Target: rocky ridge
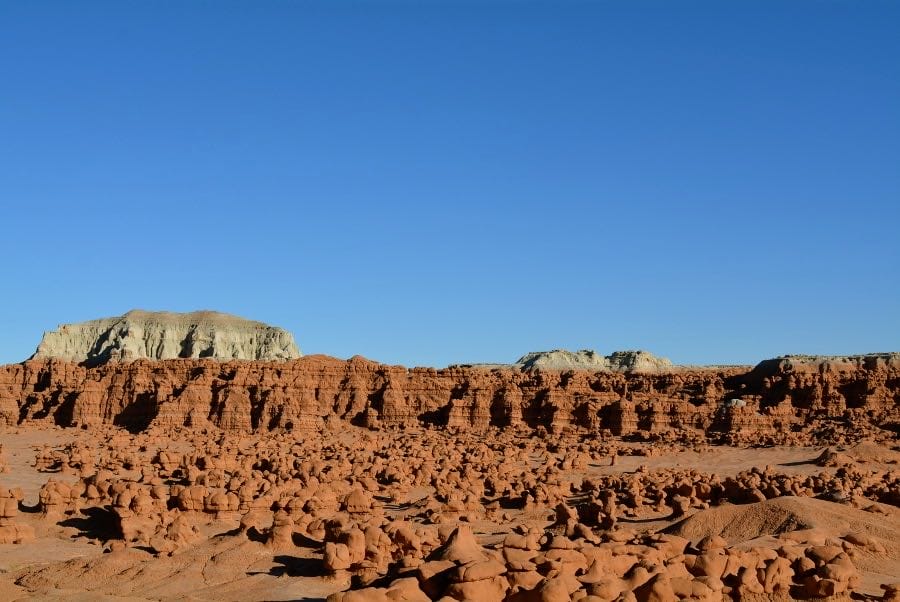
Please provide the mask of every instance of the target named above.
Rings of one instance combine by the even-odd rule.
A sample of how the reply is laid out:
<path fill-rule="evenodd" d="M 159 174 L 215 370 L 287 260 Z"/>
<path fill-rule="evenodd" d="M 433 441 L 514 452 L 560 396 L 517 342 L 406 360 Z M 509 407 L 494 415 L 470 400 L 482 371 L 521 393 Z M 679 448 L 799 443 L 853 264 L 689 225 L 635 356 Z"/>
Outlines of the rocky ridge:
<path fill-rule="evenodd" d="M 115 424 L 136 432 L 156 425 L 218 428 L 230 432 L 313 430 L 334 419 L 372 428 L 424 426 L 453 429 L 518 429 L 560 432 L 575 430 L 638 438 L 725 439 L 733 443 L 785 442 L 803 430 L 818 429 L 818 436 L 836 438 L 868 430 L 892 437 L 900 425 L 900 353 L 839 363 L 766 361 L 753 368 L 700 369 L 661 373 L 555 370 L 481 369 L 461 366 L 442 369 L 388 366 L 357 357 L 344 361 L 324 356 L 310 356 L 287 362 L 224 362 L 205 359 L 110 363 L 93 367 L 52 359 L 0 367 L 0 423 L 49 422 L 65 426 Z"/>
<path fill-rule="evenodd" d="M 67 361 L 96 365 L 112 361 L 128 361 L 143 359 L 208 358 L 218 360 L 284 360 L 300 358 L 301 354 L 290 333 L 280 328 L 218 312 L 202 311 L 188 313 L 156 312 L 132 310 L 122 316 L 61 325 L 57 330 L 45 333 L 32 359 L 58 358 Z"/>

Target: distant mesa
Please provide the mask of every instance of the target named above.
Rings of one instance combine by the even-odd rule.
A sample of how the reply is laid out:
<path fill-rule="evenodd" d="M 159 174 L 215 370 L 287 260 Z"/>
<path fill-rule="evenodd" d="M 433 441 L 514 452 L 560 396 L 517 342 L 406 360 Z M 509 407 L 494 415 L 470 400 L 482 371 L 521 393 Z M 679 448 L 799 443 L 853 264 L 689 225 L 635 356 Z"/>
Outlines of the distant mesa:
<path fill-rule="evenodd" d="M 761 361 L 753 369 L 748 378 L 759 382 L 776 374 L 791 373 L 838 373 L 845 372 L 850 373 L 863 370 L 871 371 L 884 369 L 895 370 L 900 370 L 900 352 L 881 352 L 855 355 L 786 355 Z"/>
<path fill-rule="evenodd" d="M 642 350 L 617 351 L 605 356 L 593 350 L 572 351 L 557 349 L 557 350 L 528 353 L 509 366 L 523 370 L 539 369 L 552 370 L 588 370 L 596 372 L 612 372 L 657 374 L 694 369 L 712 369 L 749 368 L 749 366 L 723 365 L 690 366 L 673 364 L 670 360 Z M 871 370 L 887 367 L 894 369 L 900 368 L 900 352 L 884 352 L 859 355 L 831 356 L 825 355 L 786 355 L 761 361 L 751 371 L 750 377 L 761 378 L 787 372 L 831 372 Z M 482 364 L 481 367 L 503 367 L 497 364 Z"/>
<path fill-rule="evenodd" d="M 497 369 L 510 368 L 525 371 L 537 369 L 558 371 L 583 370 L 598 372 L 643 373 L 664 373 L 678 371 L 686 367 L 674 365 L 669 359 L 656 356 L 650 352 L 638 350 L 617 351 L 605 356 L 593 350 L 572 351 L 561 349 L 533 352 L 525 354 L 512 364 L 485 363 L 465 364 L 454 364 L 455 367 L 471 367 L 483 369 Z"/>
<path fill-rule="evenodd" d="M 184 358 L 223 360 L 251 360 L 274 361 L 295 359 L 302 356 L 290 332 L 267 324 L 213 311 L 199 311 L 187 313 L 159 312 L 132 310 L 121 316 L 60 325 L 57 330 L 46 332 L 32 359 L 56 358 L 89 365 L 145 359 L 158 360 Z"/>
<path fill-rule="evenodd" d="M 584 369 L 596 371 L 654 373 L 669 372 L 675 367 L 669 359 L 656 356 L 646 351 L 637 350 L 617 351 L 605 356 L 601 355 L 594 350 L 581 350 L 574 352 L 566 350 L 558 349 L 549 351 L 532 352 L 520 357 L 514 365 L 524 370 L 539 368 L 554 370 Z"/>
<path fill-rule="evenodd" d="M 758 364 L 757 369 L 779 370 L 788 371 L 799 370 L 834 371 L 858 369 L 872 369 L 880 365 L 891 365 L 896 366 L 900 365 L 900 352 L 880 352 L 854 355 L 814 355 L 792 354 L 764 360 Z"/>

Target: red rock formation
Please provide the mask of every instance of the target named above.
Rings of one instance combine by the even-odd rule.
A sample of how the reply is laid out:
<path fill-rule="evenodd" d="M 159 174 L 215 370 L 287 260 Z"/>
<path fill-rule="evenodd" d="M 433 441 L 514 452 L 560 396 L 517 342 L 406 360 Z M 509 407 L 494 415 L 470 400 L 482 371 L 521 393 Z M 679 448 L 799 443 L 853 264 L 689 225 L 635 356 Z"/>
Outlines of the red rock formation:
<path fill-rule="evenodd" d="M 114 424 L 138 431 L 153 425 L 220 429 L 231 432 L 319 429 L 327 418 L 386 428 L 433 425 L 464 429 L 526 425 L 531 428 L 608 430 L 615 435 L 661 436 L 670 431 L 731 434 L 748 443 L 758 436 L 784 436 L 789 425 L 822 419 L 860 431 L 875 427 L 894 428 L 900 423 L 900 356 L 846 358 L 841 361 L 790 358 L 765 361 L 752 370 L 738 368 L 683 370 L 667 374 L 631 374 L 578 371 L 523 371 L 513 368 L 454 367 L 441 369 L 387 366 L 356 357 L 346 361 L 313 355 L 289 362 L 220 362 L 208 360 L 139 361 L 88 367 L 56 360 L 33 361 L 0 367 L 0 423 L 15 424 L 25 421 L 44 421 L 64 425 Z"/>

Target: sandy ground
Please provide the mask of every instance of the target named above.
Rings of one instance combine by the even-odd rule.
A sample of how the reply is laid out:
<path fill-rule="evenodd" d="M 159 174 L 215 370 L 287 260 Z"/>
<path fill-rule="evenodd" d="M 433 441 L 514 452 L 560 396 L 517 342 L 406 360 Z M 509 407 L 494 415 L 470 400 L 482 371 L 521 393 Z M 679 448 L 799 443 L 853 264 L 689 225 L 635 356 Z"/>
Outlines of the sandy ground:
<path fill-rule="evenodd" d="M 314 546 L 298 546 L 289 553 L 274 552 L 263 543 L 238 534 L 238 520 L 213 520 L 202 527 L 204 540 L 170 557 L 158 557 L 142 545 L 114 554 L 104 553 L 108 534 L 86 517 L 75 516 L 55 522 L 43 519 L 37 509 L 39 489 L 50 478 L 73 483 L 79 479 L 73 474 L 39 472 L 34 466 L 36 454 L 45 446 L 56 448 L 78 441 L 93 442 L 89 433 L 73 429 L 41 429 L 24 427 L 1 433 L 5 471 L 0 477 L 0 488 L 21 488 L 24 494 L 15 523 L 33 526 L 37 539 L 26 544 L 0 544 L 0 600 L 278 600 L 324 600 L 329 594 L 347 589 L 349 577 L 328 575 L 321 567 L 322 552 Z M 883 504 L 880 513 L 817 499 L 789 497 L 766 501 L 767 507 L 723 505 L 677 521 L 666 516 L 621 517 L 621 524 L 639 531 L 669 530 L 694 540 L 707 535 L 722 535 L 732 544 L 765 545 L 774 541 L 772 534 L 786 521 L 794 520 L 798 527 L 822 530 L 834 534 L 858 530 L 876 536 L 887 545 L 885 554 L 862 553 L 857 563 L 864 577 L 858 591 L 872 596 L 881 595 L 880 584 L 900 580 L 900 509 Z M 695 469 L 724 478 L 753 468 L 770 466 L 780 474 L 805 476 L 833 472 L 837 469 L 814 464 L 825 448 L 809 447 L 749 449 L 713 447 L 699 451 L 673 451 L 651 456 L 621 455 L 613 466 L 601 460 L 564 476 L 577 479 L 601 475 L 629 474 L 639 470 Z M 427 501 L 434 490 L 428 487 L 412 487 L 407 504 L 385 505 L 390 517 L 414 514 L 415 500 Z M 477 520 L 475 531 L 485 545 L 497 544 L 508 531 L 506 525 Z M 869 459 L 861 462 L 865 470 L 897 470 L 897 464 Z M 189 440 L 166 444 L 169 449 L 190 450 Z M 121 478 L 137 478 L 137 471 L 122 471 Z M 152 456 L 153 448 L 139 453 Z"/>

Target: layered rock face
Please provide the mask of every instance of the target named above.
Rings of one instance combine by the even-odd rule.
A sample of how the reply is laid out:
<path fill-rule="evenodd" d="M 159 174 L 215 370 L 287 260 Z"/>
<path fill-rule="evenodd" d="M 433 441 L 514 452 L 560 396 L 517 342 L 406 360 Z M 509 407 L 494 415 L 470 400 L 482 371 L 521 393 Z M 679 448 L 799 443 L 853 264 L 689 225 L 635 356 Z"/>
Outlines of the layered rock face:
<path fill-rule="evenodd" d="M 36 420 L 65 425 L 117 424 L 138 431 L 154 425 L 220 428 L 232 432 L 317 429 L 326 421 L 341 420 L 372 427 L 432 426 L 465 429 L 507 428 L 561 432 L 574 429 L 620 436 L 689 438 L 728 436 L 733 442 L 760 443 L 781 441 L 806 428 L 820 428 L 820 438 L 869 429 L 900 429 L 900 355 L 863 356 L 847 361 L 781 359 L 764 362 L 755 368 L 726 368 L 653 374 L 579 370 L 448 368 L 442 370 L 383 365 L 357 357 L 344 361 L 319 355 L 286 362 L 228 362 L 196 360 L 113 362 L 93 367 L 52 359 L 0 367 L 0 423 L 13 424 Z"/>
<path fill-rule="evenodd" d="M 529 353 L 518 359 L 514 365 L 523 369 L 539 368 L 557 370 L 566 370 L 571 369 L 600 371 L 653 373 L 670 372 L 676 367 L 666 358 L 658 357 L 646 351 L 618 351 L 604 357 L 593 350 L 582 350 L 575 352 L 564 350 L 547 351 Z"/>
<path fill-rule="evenodd" d="M 111 361 L 128 361 L 140 359 L 208 358 L 218 360 L 284 360 L 300 358 L 301 354 L 290 333 L 279 328 L 218 312 L 202 311 L 187 313 L 155 312 L 133 310 L 122 316 L 62 325 L 57 330 L 46 332 L 32 359 L 56 358 L 67 361 L 95 365 Z"/>

